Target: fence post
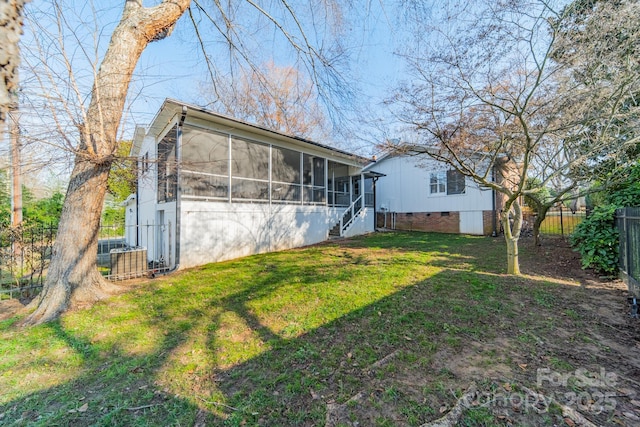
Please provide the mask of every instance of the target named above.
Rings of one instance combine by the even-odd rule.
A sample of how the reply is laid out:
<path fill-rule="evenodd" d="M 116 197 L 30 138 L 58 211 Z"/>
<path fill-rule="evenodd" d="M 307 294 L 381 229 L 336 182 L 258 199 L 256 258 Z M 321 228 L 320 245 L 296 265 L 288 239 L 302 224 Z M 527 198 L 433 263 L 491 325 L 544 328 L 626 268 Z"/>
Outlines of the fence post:
<path fill-rule="evenodd" d="M 631 250 L 629 250 L 631 245 L 629 244 L 630 240 L 627 213 L 629 208 L 624 207 L 623 211 L 623 227 L 625 235 L 625 245 L 626 247 L 625 252 L 626 256 L 625 265 L 626 274 L 630 276 L 632 272 L 631 271 Z"/>
<path fill-rule="evenodd" d="M 563 206 L 561 202 L 560 207 L 560 217 L 561 235 L 564 237 L 563 217 Z"/>

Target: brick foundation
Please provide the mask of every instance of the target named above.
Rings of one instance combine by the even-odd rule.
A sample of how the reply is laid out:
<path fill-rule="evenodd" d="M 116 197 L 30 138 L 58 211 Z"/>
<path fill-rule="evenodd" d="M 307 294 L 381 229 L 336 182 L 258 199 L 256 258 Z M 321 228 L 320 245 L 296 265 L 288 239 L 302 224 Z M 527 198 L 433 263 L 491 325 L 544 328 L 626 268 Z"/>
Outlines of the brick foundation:
<path fill-rule="evenodd" d="M 440 232 L 445 233 L 459 233 L 459 212 L 433 212 L 429 213 L 421 212 L 419 213 L 395 213 L 395 229 L 399 230 L 418 231 Z M 391 227 L 391 214 L 387 214 L 387 226 Z"/>
<path fill-rule="evenodd" d="M 494 230 L 493 227 L 493 219 L 494 221 L 493 211 L 483 211 L 483 233 L 486 237 L 492 234 Z M 496 234 L 499 229 L 499 219 L 496 214 Z"/>
<path fill-rule="evenodd" d="M 407 213 L 393 213 L 389 212 L 385 213 L 377 212 L 376 219 L 376 226 L 382 229 L 385 225 L 385 215 L 386 217 L 386 229 L 393 229 L 393 217 L 395 214 L 395 230 L 418 231 L 450 233 L 460 233 L 460 217 L 459 212 L 429 212 Z M 493 230 L 493 215 L 492 211 L 483 211 L 483 234 L 488 236 L 492 234 Z"/>

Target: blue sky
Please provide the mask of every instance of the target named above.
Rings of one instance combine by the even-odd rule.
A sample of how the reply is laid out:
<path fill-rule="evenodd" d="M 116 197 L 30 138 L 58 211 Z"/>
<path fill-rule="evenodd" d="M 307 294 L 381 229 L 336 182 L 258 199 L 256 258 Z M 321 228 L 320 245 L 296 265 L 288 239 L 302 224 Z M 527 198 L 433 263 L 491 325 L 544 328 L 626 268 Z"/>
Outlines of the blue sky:
<path fill-rule="evenodd" d="M 63 19 L 64 53 L 60 46 L 55 11 L 51 2 L 29 2 L 23 44 L 24 65 L 21 74 L 25 102 L 22 107 L 24 140 L 37 142 L 25 150 L 25 158 L 51 165 L 53 172 L 47 171 L 48 176 L 64 176 L 71 162 L 70 153 L 55 148 L 66 142 L 49 133 L 55 128 L 50 111 L 44 107 L 44 95 L 50 99 L 71 97 L 71 115 L 76 119 L 82 115 L 74 105 L 87 102 L 93 80 L 94 65 L 98 64 L 108 44 L 110 36 L 122 13 L 123 0 L 88 1 L 84 0 L 60 0 Z M 355 103 L 364 113 L 353 113 L 353 134 L 363 134 L 372 127 L 364 122 L 385 116 L 386 110 L 380 104 L 390 93 L 396 80 L 402 76 L 403 62 L 393 54 L 404 37 L 399 25 L 397 3 L 383 0 L 360 0 L 344 18 L 341 28 L 344 45 L 349 55 L 349 73 L 344 76 L 357 88 Z M 165 98 L 173 98 L 201 105 L 198 94 L 200 85 L 206 80 L 206 66 L 194 35 L 191 23 L 186 14 L 179 22 L 171 36 L 161 41 L 149 44 L 142 55 L 129 91 L 130 105 L 124 116 L 120 134 L 122 138 L 131 138 L 135 126 L 149 124 Z M 243 19 L 246 9 L 238 9 L 239 21 L 248 30 L 250 50 L 259 52 L 257 62 L 274 60 L 280 66 L 293 65 L 295 61 L 280 34 L 272 29 L 252 31 L 253 18 Z M 336 141 L 342 148 L 350 148 L 364 155 L 376 154 L 375 137 L 368 136 L 368 140 Z M 200 25 L 207 40 L 206 52 L 216 61 L 224 57 L 227 47 L 206 30 L 207 25 Z M 303 15 L 301 19 L 316 21 L 317 33 L 309 33 L 317 45 L 325 45 L 323 31 L 332 29 L 316 15 Z M 63 131 L 74 141 L 74 125 L 67 119 Z M 73 82 L 68 77 L 63 52 L 73 69 Z M 54 76 L 49 81 L 40 63 L 45 63 Z M 0 155 L 6 152 L 7 138 L 0 142 Z M 317 5 L 300 0 L 303 9 Z M 36 44 L 36 34 L 43 44 Z M 145 7 L 152 4 L 156 2 L 145 1 Z M 248 4 L 237 0 L 235 4 Z"/>
<path fill-rule="evenodd" d="M 195 44 L 191 25 L 186 16 L 181 19 L 173 34 L 169 38 L 149 45 L 143 54 L 137 70 L 137 77 L 131 88 L 132 103 L 132 116 L 137 124 L 149 123 L 163 100 L 167 97 L 198 103 L 199 86 L 206 77 L 207 72 L 201 53 Z M 394 23 L 396 19 L 392 14 L 393 10 L 389 10 L 378 1 L 368 2 L 370 9 L 361 14 L 366 18 L 349 24 L 346 33 L 349 38 L 347 42 L 351 59 L 349 76 L 359 90 L 357 101 L 367 112 L 384 115 L 383 107 L 379 105 L 393 87 L 393 83 L 401 74 L 404 66 L 401 60 L 394 55 L 400 33 Z M 278 58 L 278 52 L 282 47 L 282 40 L 275 38 L 262 40 L 264 61 L 275 59 L 279 65 L 291 65 L 285 57 Z M 206 50 L 215 54 L 215 50 L 209 45 Z"/>

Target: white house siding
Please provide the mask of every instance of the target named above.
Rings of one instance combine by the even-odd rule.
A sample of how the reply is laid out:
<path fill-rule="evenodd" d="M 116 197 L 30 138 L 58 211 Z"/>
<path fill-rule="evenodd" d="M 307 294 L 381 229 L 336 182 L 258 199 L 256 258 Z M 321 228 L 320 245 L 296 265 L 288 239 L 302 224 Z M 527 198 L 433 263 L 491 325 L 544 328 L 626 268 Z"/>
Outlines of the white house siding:
<path fill-rule="evenodd" d="M 169 268 L 175 267 L 177 258 L 176 247 L 176 213 L 177 209 L 176 202 L 158 203 L 157 198 L 157 153 L 157 140 L 152 136 L 146 136 L 142 142 L 140 150 L 139 160 L 147 154 L 148 161 L 146 166 L 138 164 L 138 187 L 137 191 L 138 207 L 138 221 L 135 226 L 138 234 L 138 245 L 147 249 L 147 257 L 149 261 L 164 262 L 164 267 Z M 160 139 L 177 123 L 177 117 L 168 123 L 158 139 Z"/>
<path fill-rule="evenodd" d="M 167 100 L 148 130 L 137 129 L 132 152 L 139 159 L 138 192 L 138 244 L 147 248 L 148 261 L 163 261 L 166 268 L 185 268 L 249 255 L 298 247 L 326 241 L 329 232 L 342 218 L 346 207 L 332 207 L 325 204 L 303 204 L 291 201 L 279 203 L 271 196 L 263 201 L 247 200 L 214 194 L 190 194 L 182 188 L 182 178 L 188 173 L 193 175 L 204 171 L 188 171 L 188 167 L 201 165 L 198 159 L 189 164 L 181 163 L 177 170 L 177 201 L 172 201 L 167 192 L 168 202 L 158 202 L 158 144 L 178 123 L 196 127 L 203 132 L 209 131 L 228 136 L 230 144 L 227 158 L 233 158 L 232 146 L 237 138 L 268 145 L 271 159 L 274 150 L 291 150 L 324 159 L 325 178 L 323 185 L 303 183 L 302 172 L 300 185 L 325 188 L 325 198 L 332 195 L 328 185 L 332 161 L 343 165 L 345 176 L 359 175 L 365 159 L 317 144 L 273 132 L 204 111 L 192 106 L 187 107 L 180 103 Z M 362 212 L 347 231 L 348 236 L 374 231 L 373 209 L 369 208 Z M 236 177 L 225 173 L 225 180 L 229 177 L 230 184 L 235 179 L 254 179 L 263 182 L 264 178 L 240 175 Z M 179 138 L 175 157 L 182 160 L 184 142 Z M 269 163 L 269 182 L 283 181 L 289 183 L 286 179 L 272 180 L 274 162 Z M 220 176 L 220 171 L 212 171 L 210 176 Z M 300 167 L 306 162 L 305 157 L 301 156 Z M 344 175 L 334 175 L 336 180 Z"/>
<path fill-rule="evenodd" d="M 369 207 L 367 209 L 366 206 L 354 220 L 349 229 L 344 233 L 344 237 L 353 237 L 359 235 L 370 233 L 375 231 L 374 224 L 374 215 L 373 208 Z"/>
<path fill-rule="evenodd" d="M 336 224 L 343 209 L 323 206 L 311 206 L 276 204 L 259 204 L 192 201 L 181 201 L 180 268 L 184 268 L 241 257 L 249 255 L 293 248 L 322 242 L 328 238 L 328 231 Z M 373 220 L 369 228 L 373 229 Z"/>
<path fill-rule="evenodd" d="M 430 172 L 446 171 L 449 167 L 432 159 L 403 156 L 390 156 L 374 164 L 375 171 L 387 175 L 377 181 L 377 190 L 376 209 L 380 212 L 387 212 L 387 226 L 410 222 L 410 229 L 455 232 L 474 234 L 487 234 L 487 221 L 493 208 L 493 191 L 486 189 L 482 189 L 469 178 L 465 178 L 465 193 L 451 195 L 430 193 Z"/>

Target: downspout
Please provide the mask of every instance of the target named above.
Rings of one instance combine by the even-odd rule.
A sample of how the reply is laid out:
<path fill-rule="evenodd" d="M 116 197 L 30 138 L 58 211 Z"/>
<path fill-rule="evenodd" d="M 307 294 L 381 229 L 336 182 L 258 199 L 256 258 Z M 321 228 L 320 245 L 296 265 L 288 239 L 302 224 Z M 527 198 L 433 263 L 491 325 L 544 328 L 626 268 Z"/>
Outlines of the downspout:
<path fill-rule="evenodd" d="M 141 233 L 139 214 L 139 183 L 140 181 L 139 170 L 137 174 L 138 175 L 138 179 L 136 185 L 136 190 L 135 194 L 136 200 L 135 204 L 136 210 L 136 214 L 135 231 L 136 235 L 135 242 L 135 246 L 138 247 L 139 245 L 140 238 L 139 233 Z"/>
<path fill-rule="evenodd" d="M 376 209 L 377 205 L 376 188 L 376 185 L 378 177 L 374 177 L 372 178 L 373 192 L 373 201 L 374 207 L 373 211 L 374 221 L 374 231 L 377 231 L 377 213 Z"/>
<path fill-rule="evenodd" d="M 176 163 L 177 161 L 176 170 L 176 211 L 175 228 L 176 226 L 175 235 L 175 266 L 171 269 L 162 274 L 168 274 L 178 270 L 180 263 L 180 247 L 181 205 L 180 177 L 181 175 L 181 150 L 180 150 L 182 139 L 182 129 L 188 109 L 186 105 L 183 105 L 180 119 L 178 123 L 177 130 L 176 153 Z"/>

